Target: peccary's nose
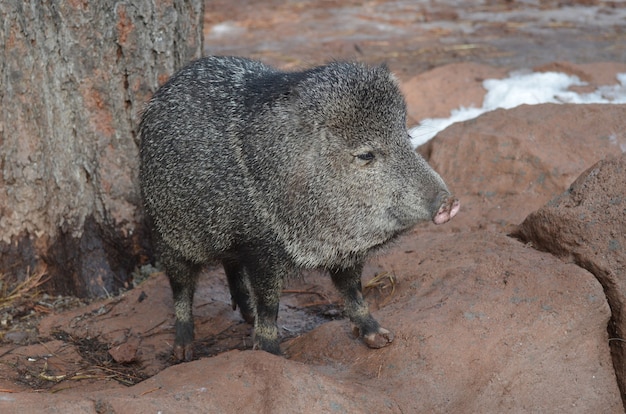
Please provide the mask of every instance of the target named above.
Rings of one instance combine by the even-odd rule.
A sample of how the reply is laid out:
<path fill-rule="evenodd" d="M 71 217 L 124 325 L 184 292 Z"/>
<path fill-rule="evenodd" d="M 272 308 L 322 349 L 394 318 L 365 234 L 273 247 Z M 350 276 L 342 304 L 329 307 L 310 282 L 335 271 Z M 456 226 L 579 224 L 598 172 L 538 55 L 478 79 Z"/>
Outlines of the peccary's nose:
<path fill-rule="evenodd" d="M 460 204 L 459 200 L 449 194 L 445 193 L 439 196 L 438 198 L 440 201 L 439 207 L 432 220 L 436 224 L 442 224 L 448 221 L 457 214 L 460 208 Z"/>

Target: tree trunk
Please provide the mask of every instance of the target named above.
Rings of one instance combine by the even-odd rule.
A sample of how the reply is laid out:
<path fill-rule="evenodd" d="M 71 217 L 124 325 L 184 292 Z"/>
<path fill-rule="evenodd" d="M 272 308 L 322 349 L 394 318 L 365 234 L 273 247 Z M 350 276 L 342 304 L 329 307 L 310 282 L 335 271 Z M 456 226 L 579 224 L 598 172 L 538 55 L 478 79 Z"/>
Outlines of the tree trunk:
<path fill-rule="evenodd" d="M 36 272 L 46 272 L 50 280 L 48 290 L 55 293 L 69 293 L 81 296 L 101 296 L 115 291 L 128 281 L 130 273 L 145 256 L 140 196 L 137 182 L 138 160 L 137 126 L 143 105 L 160 84 L 185 63 L 201 55 L 203 10 L 202 0 L 105 1 L 67 0 L 3 0 L 0 4 L 0 200 L 0 272 L 14 280 L 21 280 Z"/>

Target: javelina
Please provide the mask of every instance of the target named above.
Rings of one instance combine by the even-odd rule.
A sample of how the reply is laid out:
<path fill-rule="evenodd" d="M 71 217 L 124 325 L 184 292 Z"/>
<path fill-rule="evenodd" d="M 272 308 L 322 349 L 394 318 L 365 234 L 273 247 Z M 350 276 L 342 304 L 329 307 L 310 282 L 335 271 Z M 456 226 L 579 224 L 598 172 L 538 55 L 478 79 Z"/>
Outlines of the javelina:
<path fill-rule="evenodd" d="M 222 262 L 228 281 L 234 310 L 238 306 L 244 319 L 254 325 L 254 346 L 265 351 L 280 354 L 276 319 L 284 276 L 303 268 L 325 268 L 345 300 L 345 312 L 358 329 L 365 343 L 374 349 L 388 345 L 394 337 L 372 317 L 362 296 L 360 275 L 367 254 L 421 221 L 431 219 L 438 224 L 448 220 L 458 212 L 459 202 L 451 196 L 440 176 L 412 149 L 405 123 L 405 103 L 395 79 L 385 67 L 368 67 L 362 64 L 337 62 L 298 72 L 281 72 L 256 61 L 235 57 L 209 57 L 197 60 L 178 72 L 156 92 L 144 110 L 140 126 L 141 146 L 140 182 L 145 208 L 173 292 L 176 318 L 175 358 L 190 360 L 193 331 L 192 301 L 200 266 L 214 260 Z"/>

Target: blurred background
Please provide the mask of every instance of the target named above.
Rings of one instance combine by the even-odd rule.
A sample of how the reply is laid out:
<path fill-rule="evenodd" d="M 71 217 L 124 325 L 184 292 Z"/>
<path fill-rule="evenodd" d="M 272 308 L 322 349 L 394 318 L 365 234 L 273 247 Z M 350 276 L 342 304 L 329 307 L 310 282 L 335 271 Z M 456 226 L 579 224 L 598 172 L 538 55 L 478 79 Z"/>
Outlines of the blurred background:
<path fill-rule="evenodd" d="M 496 0 L 474 1 L 453 0 L 433 1 L 429 0 L 361 1 L 316 0 L 290 1 L 217 0 L 205 2 L 204 54 L 243 55 L 260 59 L 283 68 L 305 66 L 322 63 L 331 58 L 354 58 L 374 63 L 387 62 L 399 76 L 410 76 L 436 66 L 458 61 L 475 61 L 501 66 L 524 68 L 559 60 L 579 63 L 626 60 L 626 1 L 570 0 Z"/>

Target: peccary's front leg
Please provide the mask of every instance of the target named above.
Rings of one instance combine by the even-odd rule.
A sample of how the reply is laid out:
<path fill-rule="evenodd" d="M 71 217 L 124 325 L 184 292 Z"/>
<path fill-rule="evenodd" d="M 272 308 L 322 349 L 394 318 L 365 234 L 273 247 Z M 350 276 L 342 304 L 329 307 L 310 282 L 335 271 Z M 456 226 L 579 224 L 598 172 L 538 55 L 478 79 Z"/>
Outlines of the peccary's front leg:
<path fill-rule="evenodd" d="M 381 348 L 387 346 L 393 341 L 394 335 L 386 329 L 381 327 L 377 321 L 373 318 L 363 297 L 361 281 L 362 263 L 346 269 L 331 269 L 330 274 L 334 284 L 344 298 L 345 304 L 345 312 L 351 321 L 356 325 L 363 340 L 370 348 Z"/>
<path fill-rule="evenodd" d="M 277 355 L 281 355 L 277 323 L 277 319 L 279 308 L 279 301 L 282 288 L 282 276 L 274 275 L 268 275 L 269 278 L 277 277 L 277 280 L 267 281 L 271 283 L 263 283 L 258 279 L 254 280 L 261 283 L 253 283 L 253 287 L 256 299 L 256 318 L 254 322 L 254 348 L 263 350 Z"/>
<path fill-rule="evenodd" d="M 192 311 L 193 299 L 200 266 L 183 258 L 172 252 L 162 255 L 162 260 L 172 288 L 175 311 L 175 339 L 173 352 L 175 360 L 182 361 L 190 361 L 193 357 L 192 343 L 194 338 L 194 323 Z"/>

